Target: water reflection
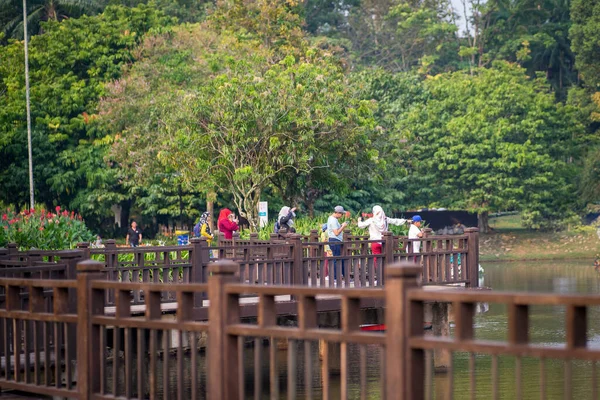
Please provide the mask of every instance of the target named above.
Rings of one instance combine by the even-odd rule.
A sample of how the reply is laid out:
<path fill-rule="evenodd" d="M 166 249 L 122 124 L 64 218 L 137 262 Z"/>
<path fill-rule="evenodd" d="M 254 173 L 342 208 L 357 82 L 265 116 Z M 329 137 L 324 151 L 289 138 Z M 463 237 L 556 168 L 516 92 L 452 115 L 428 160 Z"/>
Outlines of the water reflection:
<path fill-rule="evenodd" d="M 484 265 L 485 285 L 495 290 L 514 291 L 595 294 L 600 292 L 600 276 L 594 269 L 590 262 L 575 261 L 568 262 L 491 263 Z M 524 399 L 540 398 L 541 392 L 540 382 L 543 369 L 545 373 L 546 399 L 564 399 L 565 375 L 565 368 L 571 368 L 573 398 L 589 399 L 592 395 L 592 362 L 576 361 L 570 362 L 570 366 L 563 361 L 547 359 L 541 366 L 539 359 L 523 358 L 520 363 L 521 377 L 522 384 L 520 388 L 516 385 L 517 380 L 518 362 L 515 357 L 498 357 L 498 386 L 501 399 L 516 399 L 519 391 Z M 557 346 L 565 342 L 565 307 L 557 306 L 532 306 L 530 310 L 530 342 L 540 344 Z M 491 340 L 507 340 L 507 311 L 505 306 L 491 303 L 487 313 L 477 315 L 475 334 L 478 339 Z M 475 377 L 477 393 L 476 398 L 486 399 L 490 397 L 492 386 L 492 356 L 475 355 Z M 467 391 L 470 387 L 469 362 L 469 354 L 454 354 L 454 399 L 470 398 Z M 588 310 L 588 338 L 590 347 L 600 347 L 600 308 L 591 306 Z M 436 398 L 445 398 L 437 388 L 447 386 L 450 377 L 437 375 L 434 382 Z"/>

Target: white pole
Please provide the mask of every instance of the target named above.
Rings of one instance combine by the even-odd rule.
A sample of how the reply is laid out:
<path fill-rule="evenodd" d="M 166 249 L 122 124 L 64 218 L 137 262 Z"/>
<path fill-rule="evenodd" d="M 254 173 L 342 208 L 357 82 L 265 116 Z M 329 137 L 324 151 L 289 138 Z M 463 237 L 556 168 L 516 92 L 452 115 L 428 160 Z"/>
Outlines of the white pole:
<path fill-rule="evenodd" d="M 28 54 L 28 34 L 27 21 L 26 0 L 23 0 L 23 16 L 24 38 L 25 62 L 25 71 L 26 93 L 27 128 L 28 140 L 28 151 L 29 173 L 30 199 L 30 208 L 34 209 L 34 190 L 33 171 L 32 148 L 30 105 L 30 94 L 29 77 Z"/>

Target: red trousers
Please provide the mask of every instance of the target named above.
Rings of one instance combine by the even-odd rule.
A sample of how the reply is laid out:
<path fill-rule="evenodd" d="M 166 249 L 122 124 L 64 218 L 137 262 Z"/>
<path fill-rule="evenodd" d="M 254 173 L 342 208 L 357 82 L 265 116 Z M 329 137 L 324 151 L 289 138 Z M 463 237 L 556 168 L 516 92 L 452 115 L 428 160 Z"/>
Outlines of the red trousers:
<path fill-rule="evenodd" d="M 372 254 L 382 254 L 382 244 L 380 243 L 371 243 L 371 248 Z M 377 257 L 375 257 L 374 260 L 374 267 L 376 270 L 377 266 Z"/>

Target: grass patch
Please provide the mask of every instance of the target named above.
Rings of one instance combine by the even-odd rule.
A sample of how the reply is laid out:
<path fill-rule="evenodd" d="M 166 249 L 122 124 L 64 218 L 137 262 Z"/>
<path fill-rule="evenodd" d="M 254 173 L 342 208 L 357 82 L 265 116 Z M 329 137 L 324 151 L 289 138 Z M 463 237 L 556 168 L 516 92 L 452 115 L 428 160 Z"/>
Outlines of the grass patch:
<path fill-rule="evenodd" d="M 544 232 L 528 230 L 522 226 L 520 215 L 509 215 L 490 218 L 491 233 L 480 235 L 480 260 L 485 261 L 535 260 L 587 258 L 593 260 L 600 252 L 600 242 L 595 227 L 589 226 L 580 226 L 559 232 Z"/>

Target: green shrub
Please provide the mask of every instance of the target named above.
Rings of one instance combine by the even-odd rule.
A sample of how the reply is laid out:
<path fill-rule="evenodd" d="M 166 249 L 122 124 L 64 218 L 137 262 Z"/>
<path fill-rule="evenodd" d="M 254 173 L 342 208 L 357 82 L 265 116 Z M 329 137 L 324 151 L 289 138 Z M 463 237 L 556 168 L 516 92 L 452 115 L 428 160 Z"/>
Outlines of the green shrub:
<path fill-rule="evenodd" d="M 309 235 L 311 230 L 316 229 L 320 233 L 321 226 L 326 223 L 329 215 L 323 215 L 314 218 L 306 217 L 302 217 L 294 219 L 294 225 L 296 229 L 296 232 L 302 235 Z M 347 218 L 341 218 L 340 223 L 346 220 L 351 224 L 348 227 L 353 235 L 361 236 L 360 235 L 368 236 L 368 228 L 363 229 L 358 227 L 357 224 L 358 215 Z M 267 240 L 274 231 L 274 225 L 275 221 L 271 220 L 265 227 L 261 228 L 258 232 L 260 240 Z M 390 230 L 396 235 L 407 236 L 409 225 L 400 226 L 390 225 Z M 249 238 L 250 232 L 249 230 L 245 230 L 240 233 L 241 238 L 245 239 Z"/>
<path fill-rule="evenodd" d="M 78 242 L 91 241 L 96 237 L 86 226 L 81 217 L 73 211 L 62 210 L 60 206 L 57 206 L 54 213 L 43 209 L 35 210 L 27 210 L 17 214 L 9 210 L 2 214 L 2 218 L 0 222 L 0 247 L 4 247 L 9 243 L 17 243 L 20 250 L 36 249 L 47 250 L 58 250 L 74 248 Z"/>

